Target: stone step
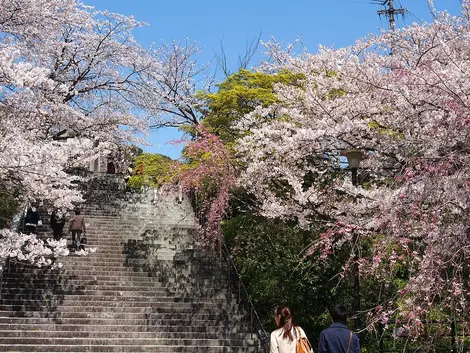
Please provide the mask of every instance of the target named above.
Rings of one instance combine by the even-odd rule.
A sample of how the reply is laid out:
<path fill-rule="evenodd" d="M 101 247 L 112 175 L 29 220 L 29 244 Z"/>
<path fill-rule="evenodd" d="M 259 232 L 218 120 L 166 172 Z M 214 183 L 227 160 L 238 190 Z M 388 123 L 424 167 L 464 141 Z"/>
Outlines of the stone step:
<path fill-rule="evenodd" d="M 87 206 L 92 209 L 116 210 L 117 206 L 121 206 L 122 207 L 121 211 L 124 210 L 128 213 L 137 209 L 159 210 L 163 209 L 162 204 L 175 210 L 187 210 L 187 204 L 183 201 L 182 205 L 176 202 L 176 196 L 175 199 L 161 199 L 154 203 L 151 202 L 151 198 L 128 200 L 120 198 L 112 201 L 109 197 L 107 202 L 95 202 L 99 200 L 93 199 L 88 199 Z M 98 197 L 102 197 L 105 195 L 101 195 Z"/>
<path fill-rule="evenodd" d="M 50 324 L 79 325 L 97 326 L 100 325 L 123 325 L 161 327 L 159 326 L 171 327 L 175 330 L 179 328 L 183 331 L 187 331 L 189 327 L 214 327 L 218 328 L 224 326 L 237 331 L 235 332 L 244 332 L 247 328 L 246 323 L 231 321 L 223 325 L 220 319 L 216 320 L 166 320 L 160 320 L 154 317 L 137 318 L 128 316 L 116 317 L 54 317 L 52 314 L 51 317 L 46 317 L 34 316 L 30 317 L 22 316 L 14 316 L 0 317 L 0 324 L 35 324 L 33 325 Z"/>
<path fill-rule="evenodd" d="M 240 321 L 246 319 L 242 315 L 222 313 L 218 312 L 210 313 L 152 313 L 152 308 L 148 306 L 144 307 L 126 307 L 122 306 L 108 307 L 94 306 L 87 308 L 79 306 L 64 306 L 56 307 L 55 310 L 49 310 L 43 306 L 38 307 L 22 306 L 8 306 L 0 305 L 0 317 L 4 318 L 11 317 L 34 318 L 75 319 L 98 319 L 102 318 L 151 320 L 156 324 L 165 324 L 167 321 L 176 322 L 179 326 L 190 325 L 195 321 L 205 321 L 208 323 L 228 325 L 231 320 L 236 321 Z"/>
<path fill-rule="evenodd" d="M 150 245 L 171 246 L 176 245 L 188 247 L 194 246 L 198 242 L 193 241 L 192 238 L 184 239 L 175 236 L 167 238 L 160 237 L 150 238 L 151 237 L 143 238 L 138 231 L 128 235 L 122 234 L 107 237 L 95 235 L 95 236 L 86 235 L 87 240 L 96 244 L 94 245 L 111 248 L 114 246 L 119 246 L 123 249 L 127 250 L 128 248 L 132 249 L 137 246 L 141 250 Z M 71 237 L 66 237 L 67 243 L 71 243 Z"/>
<path fill-rule="evenodd" d="M 139 331 L 135 332 L 132 327 L 119 331 L 109 330 L 116 327 L 114 326 L 104 327 L 108 330 L 98 331 L 93 326 L 93 331 L 89 331 L 90 327 L 86 326 L 81 326 L 49 325 L 51 327 L 31 327 L 31 325 L 17 325 L 17 327 L 0 327 L 0 337 L 21 337 L 34 338 L 38 337 L 51 338 L 101 338 L 105 334 L 107 338 L 140 338 L 185 339 L 226 339 L 249 340 L 256 337 L 248 333 L 209 332 L 187 332 L 183 331 L 173 332 L 151 331 Z"/>
<path fill-rule="evenodd" d="M 19 305 L 17 311 L 0 311 L 0 319 L 11 318 L 23 318 L 26 320 L 34 318 L 40 319 L 41 318 L 49 318 L 66 322 L 70 322 L 73 320 L 88 320 L 92 322 L 91 320 L 99 320 L 104 319 L 111 320 L 131 320 L 129 319 L 139 320 L 142 324 L 149 318 L 150 312 L 149 314 L 137 312 L 127 312 L 103 311 L 97 312 L 91 311 L 86 308 L 81 309 L 89 311 L 69 312 L 64 312 L 49 310 L 44 307 L 40 307 L 35 311 L 30 308 L 25 308 Z M 42 308 L 45 311 L 38 311 Z"/>
<path fill-rule="evenodd" d="M 39 292 L 33 292 L 29 294 L 6 294 L 0 301 L 1 304 L 10 305 L 17 305 L 28 304 L 28 301 L 33 301 L 38 305 L 41 303 L 59 302 L 88 301 L 100 302 L 115 301 L 127 302 L 138 301 L 143 303 L 152 302 L 161 307 L 172 307 L 176 302 L 179 307 L 184 303 L 192 303 L 196 306 L 201 304 L 214 305 L 221 307 L 227 307 L 238 302 L 237 298 L 232 293 L 223 292 L 211 294 L 203 293 L 204 294 L 187 292 L 177 294 L 162 292 L 122 292 L 118 295 L 113 296 L 103 297 L 93 291 L 77 291 L 59 293 L 47 292 L 43 293 Z"/>
<path fill-rule="evenodd" d="M 79 263 L 77 267 L 67 262 L 62 262 L 62 267 L 60 270 L 48 271 L 43 271 L 40 269 L 34 272 L 22 269 L 8 269 L 4 275 L 19 278 L 26 278 L 24 279 L 32 278 L 55 277 L 63 277 L 80 275 L 84 273 L 93 274 L 104 274 L 108 273 L 111 275 L 125 276 L 140 277 L 147 277 L 152 278 L 149 274 L 133 270 L 132 267 L 122 265 L 113 267 L 106 267 L 102 268 L 89 263 Z"/>
<path fill-rule="evenodd" d="M 219 312 L 225 314 L 229 312 L 239 314 L 241 313 L 237 311 L 241 310 L 239 306 L 235 301 L 231 303 L 223 303 L 227 304 L 222 307 L 215 307 L 212 305 L 203 306 L 195 303 L 181 303 L 181 305 L 173 306 L 170 305 L 166 306 L 156 306 L 152 308 L 152 314 L 185 314 L 204 313 L 208 313 Z M 183 305 L 188 304 L 190 305 Z"/>
<path fill-rule="evenodd" d="M 13 273 L 6 273 L 4 279 L 4 283 L 10 282 L 15 283 L 19 282 L 31 284 L 39 283 L 61 283 L 75 281 L 79 280 L 82 281 L 99 280 L 104 282 L 109 281 L 118 281 L 122 280 L 129 281 L 151 283 L 157 284 L 162 283 L 154 277 L 150 277 L 143 272 L 139 272 L 125 269 L 123 272 L 108 269 L 102 270 L 88 271 L 84 268 L 82 271 L 78 270 L 67 269 L 66 272 L 58 276 L 53 274 L 46 274 L 42 276 L 26 277 L 28 276 L 17 276 Z"/>
<path fill-rule="evenodd" d="M 247 333 L 247 327 L 241 327 L 205 326 L 193 326 L 185 327 L 158 325 L 160 326 L 138 325 L 124 325 L 120 324 L 112 325 L 105 325 L 105 324 L 93 326 L 76 324 L 72 325 L 56 323 L 16 323 L 0 324 L 0 331 L 28 331 L 41 332 L 56 331 L 65 332 L 69 331 L 78 332 L 91 330 L 99 334 L 115 332 L 122 333 L 131 332 L 129 333 L 149 332 L 156 337 L 172 337 L 179 334 L 188 334 L 196 333 L 203 337 L 216 335 L 218 337 L 230 335 L 238 336 L 241 338 L 247 335 L 252 339 L 256 338 L 255 334 Z"/>
<path fill-rule="evenodd" d="M 167 346 L 186 346 L 207 347 L 224 345 L 231 346 L 237 346 L 254 345 L 254 342 L 236 339 L 183 339 L 161 338 L 151 338 L 145 337 L 137 339 L 131 338 L 119 338 L 97 337 L 63 337 L 59 338 L 51 337 L 6 337 L 2 339 L 2 345 L 16 345 L 20 344 L 25 345 L 75 345 L 73 346 L 82 345 L 137 345 L 135 346 L 144 345 Z"/>
<path fill-rule="evenodd" d="M 109 265 L 122 266 L 127 260 L 126 254 L 118 254 L 108 257 L 98 252 L 94 253 L 90 253 L 85 256 L 80 256 L 73 253 L 69 256 L 63 258 L 64 263 L 69 264 L 82 264 L 82 263 L 95 266 L 111 266 Z M 139 262 L 145 262 L 145 259 L 140 259 Z"/>
<path fill-rule="evenodd" d="M 99 238 L 90 238 L 87 234 L 87 245 L 95 247 L 100 250 L 100 252 L 108 251 L 109 252 L 113 252 L 120 251 L 124 253 L 128 253 L 132 251 L 146 251 L 151 248 L 165 247 L 172 248 L 190 249 L 194 249 L 196 245 L 192 244 L 187 241 L 182 241 L 178 239 L 147 239 L 145 244 L 142 242 L 137 246 L 127 241 L 122 241 L 116 237 L 107 239 Z M 68 244 L 71 245 L 72 243 L 71 239 L 68 239 Z"/>
<path fill-rule="evenodd" d="M 85 216 L 98 216 L 113 217 L 125 216 L 139 218 L 147 217 L 155 219 L 163 219 L 168 214 L 168 210 L 172 212 L 171 220 L 175 220 L 183 218 L 190 218 L 194 219 L 194 213 L 186 207 L 181 207 L 173 205 L 166 209 L 163 207 L 141 203 L 135 207 L 128 207 L 128 205 L 123 205 L 122 209 L 118 211 L 112 208 L 116 206 L 108 207 L 104 207 L 100 206 L 87 208 L 82 209 Z"/>
<path fill-rule="evenodd" d="M 233 308 L 237 303 L 236 299 L 224 298 L 206 298 L 184 297 L 179 297 L 173 294 L 163 293 L 164 294 L 156 293 L 134 293 L 130 296 L 125 291 L 116 295 L 101 296 L 100 294 L 88 295 L 74 295 L 56 296 L 52 295 L 42 299 L 37 297 L 31 298 L 9 298 L 6 294 L 0 301 L 4 305 L 33 305 L 43 301 L 61 300 L 61 305 L 77 305 L 85 303 L 88 305 L 99 305 L 108 306 L 117 303 L 121 305 L 133 305 L 132 303 L 142 303 L 136 305 L 153 304 L 159 308 L 171 308 L 175 307 L 181 310 L 193 309 L 196 308 L 201 310 L 207 307 L 214 310 L 214 306 L 226 308 Z"/>
<path fill-rule="evenodd" d="M 11 293 L 2 294 L 2 299 L 0 299 L 0 304 L 7 305 L 28 305 L 31 301 L 36 303 L 58 301 L 61 303 L 78 303 L 90 301 L 101 303 L 105 306 L 107 302 L 118 302 L 122 303 L 129 302 L 140 302 L 144 303 L 153 302 L 164 306 L 169 304 L 166 303 L 180 303 L 184 301 L 182 300 L 178 302 L 173 295 L 165 292 L 125 292 L 117 293 L 103 297 L 93 291 L 87 291 L 90 295 L 73 293 L 68 294 L 56 293 L 41 293 L 35 292 L 23 294 Z M 195 299 L 192 298 L 187 300 L 188 302 Z M 211 303 L 215 303 L 215 299 L 214 301 L 208 301 Z"/>
<path fill-rule="evenodd" d="M 50 296 L 43 298 L 4 298 L 0 300 L 0 305 L 9 306 L 28 306 L 36 308 L 41 304 L 58 305 L 63 306 L 67 305 L 78 306 L 82 306 L 86 303 L 90 306 L 112 307 L 116 306 L 137 307 L 154 307 L 156 312 L 169 312 L 173 311 L 184 312 L 190 312 L 195 309 L 200 310 L 212 310 L 216 311 L 221 310 L 219 308 L 234 310 L 238 310 L 239 307 L 238 302 L 235 298 L 202 298 L 186 297 L 178 298 L 172 295 L 162 296 L 155 296 L 111 297 L 105 298 L 97 296 L 75 295 L 68 295 L 64 297 L 56 296 Z"/>
<path fill-rule="evenodd" d="M 212 298 L 208 297 L 180 296 L 174 294 L 164 293 L 157 293 L 147 292 L 142 295 L 139 292 L 128 294 L 124 292 L 117 295 L 104 297 L 97 294 L 89 295 L 76 294 L 66 295 L 48 293 L 42 297 L 36 294 L 29 297 L 23 296 L 4 296 L 0 301 L 0 305 L 25 305 L 36 306 L 41 303 L 60 303 L 60 305 L 73 305 L 82 306 L 85 304 L 92 306 L 107 306 L 124 305 L 133 306 L 153 305 L 160 308 L 175 307 L 185 310 L 190 308 L 195 309 L 204 309 L 206 305 L 212 309 L 219 308 L 233 308 L 238 302 L 237 298 L 227 294 Z"/>
<path fill-rule="evenodd" d="M 197 230 L 199 228 L 195 224 L 181 223 L 182 222 L 165 223 L 151 216 L 147 215 L 146 216 L 133 219 L 127 215 L 125 219 L 119 219 L 119 217 L 112 217 L 104 218 L 85 216 L 85 225 L 89 225 L 89 229 L 86 231 L 96 231 L 96 229 L 110 230 L 112 229 L 119 232 L 128 232 L 134 228 L 141 229 L 147 227 L 153 230 L 160 230 L 165 232 L 166 234 L 174 232 L 180 232 L 183 234 Z M 68 225 L 67 223 L 63 229 L 68 230 Z"/>
<path fill-rule="evenodd" d="M 136 241 L 152 240 L 156 239 L 169 240 L 185 240 L 190 242 L 192 239 L 191 233 L 187 230 L 180 230 L 162 229 L 159 227 L 142 227 L 142 225 L 128 226 L 130 228 L 125 231 L 119 230 L 119 227 L 113 228 L 100 226 L 100 227 L 88 225 L 86 236 L 96 240 L 104 239 L 102 240 L 109 240 L 119 238 L 125 238 L 128 242 L 134 235 Z M 69 239 L 71 238 L 71 234 L 65 231 L 63 237 Z"/>
<path fill-rule="evenodd" d="M 96 224 L 86 223 L 87 229 L 86 233 L 91 235 L 92 237 L 103 238 L 110 237 L 114 238 L 122 235 L 127 237 L 133 235 L 137 236 L 139 240 L 159 237 L 188 239 L 189 241 L 197 231 L 197 229 L 178 227 L 167 227 L 157 224 L 149 223 L 143 220 L 132 224 L 115 225 L 109 224 Z M 64 236 L 70 235 L 66 227 L 64 230 Z"/>
<path fill-rule="evenodd" d="M 40 293 L 40 289 L 51 291 L 59 291 L 59 293 L 70 292 L 75 293 L 73 294 L 81 293 L 86 290 L 101 290 L 106 291 L 110 290 L 114 291 L 131 292 L 153 292 L 157 289 L 158 290 L 163 290 L 167 288 L 163 286 L 161 287 L 157 287 L 142 285 L 141 286 L 135 285 L 131 285 L 127 282 L 121 282 L 117 283 L 112 281 L 107 282 L 98 284 L 98 281 L 91 281 L 87 282 L 79 281 L 71 281 L 67 283 L 68 286 L 64 287 L 57 285 L 52 285 L 42 284 L 42 286 L 39 282 L 35 288 Z M 6 283 L 6 288 L 15 288 L 10 283 Z M 168 290 L 171 292 L 171 288 Z"/>
<path fill-rule="evenodd" d="M 137 220 L 162 219 L 168 212 L 168 210 L 158 209 L 145 208 L 142 210 L 124 210 L 117 212 L 105 209 L 84 210 L 85 217 L 93 216 L 112 217 L 119 218 L 124 215 L 132 217 Z M 173 224 L 179 224 L 184 223 L 184 224 L 193 226 L 194 222 L 194 216 L 192 211 L 188 211 L 181 209 L 173 209 L 172 212 L 173 212 L 171 222 Z"/>
<path fill-rule="evenodd" d="M 129 276 L 135 277 L 152 278 L 148 273 L 135 271 L 130 267 L 121 266 L 102 269 L 91 265 L 80 265 L 80 269 L 69 265 L 66 263 L 64 264 L 60 272 L 45 272 L 40 270 L 36 272 L 34 272 L 19 270 L 9 269 L 5 276 L 9 275 L 13 278 L 17 278 L 20 276 L 26 278 L 40 278 L 48 276 L 52 277 L 55 276 L 63 276 L 61 277 L 70 276 L 72 277 L 83 274 L 84 272 L 90 275 Z"/>
<path fill-rule="evenodd" d="M 131 343 L 129 345 L 101 344 L 96 345 L 90 344 L 77 345 L 79 344 L 67 345 L 62 344 L 58 345 L 16 344 L 0 345 L 0 352 L 64 352 L 116 352 L 125 353 L 129 352 L 136 353 L 150 352 L 181 353 L 254 353 L 258 351 L 258 347 L 244 345 L 239 347 L 231 346 L 209 346 L 211 347 L 196 345 L 198 346 L 161 346 L 153 344 L 147 345 L 140 344 L 136 346 Z"/>
<path fill-rule="evenodd" d="M 105 244 L 102 244 L 87 240 L 85 247 L 86 249 L 95 248 L 94 252 L 89 252 L 86 258 L 93 258 L 98 256 L 118 260 L 128 257 L 144 256 L 151 252 L 165 252 L 165 251 L 174 253 L 178 251 L 179 252 L 196 253 L 194 246 L 188 246 L 185 244 L 180 244 L 176 243 L 168 244 L 156 243 L 141 249 L 134 249 L 131 247 L 118 247 L 112 248 Z M 70 252 L 68 256 L 61 258 L 61 261 L 72 258 L 72 259 L 79 256 L 75 253 L 72 247 L 72 241 L 67 246 Z"/>
<path fill-rule="evenodd" d="M 41 279 L 37 278 L 24 281 L 21 282 L 12 277 L 7 277 L 2 284 L 6 287 L 21 286 L 25 289 L 26 285 L 30 288 L 40 288 L 63 285 L 83 285 L 88 284 L 92 285 L 97 284 L 102 284 L 106 286 L 115 285 L 124 286 L 130 284 L 134 286 L 150 286 L 156 288 L 166 287 L 166 284 L 164 284 L 151 277 L 143 277 L 123 274 L 119 275 L 95 275 L 92 274 L 88 275 L 78 275 L 74 277 L 59 278 L 47 277 Z"/>
<path fill-rule="evenodd" d="M 87 240 L 97 243 L 104 246 L 106 245 L 110 246 L 117 245 L 128 247 L 137 246 L 142 247 L 150 244 L 173 245 L 181 245 L 190 246 L 198 243 L 191 237 L 174 235 L 166 237 L 158 236 L 148 237 L 138 230 L 136 230 L 129 234 L 120 234 L 116 233 L 113 235 L 109 235 L 98 234 L 100 235 L 87 234 Z M 70 242 L 72 237 L 68 236 L 66 239 Z"/>
<path fill-rule="evenodd" d="M 2 287 L 11 289 L 18 288 L 31 289 L 68 290 L 89 290 L 93 289 L 127 291 L 150 291 L 162 289 L 167 289 L 171 291 L 176 288 L 187 288 L 191 290 L 203 289 L 208 292 L 217 292 L 222 291 L 228 288 L 226 284 L 219 283 L 211 279 L 205 280 L 201 279 L 187 280 L 183 278 L 173 279 L 165 279 L 165 281 L 158 281 L 154 278 L 148 277 L 116 276 L 83 275 L 75 278 L 55 279 L 51 278 L 42 280 L 36 279 L 20 282 L 12 278 L 8 278 L 3 282 Z"/>
<path fill-rule="evenodd" d="M 224 327 L 220 325 L 216 326 L 190 326 L 186 327 L 170 326 L 161 325 L 157 326 L 141 325 L 99 325 L 95 326 L 85 325 L 79 325 L 57 324 L 53 323 L 47 324 L 10 323 L 8 324 L 0 324 L 0 330 L 4 332 L 16 332 L 11 335 L 16 336 L 21 331 L 44 332 L 56 331 L 57 332 L 93 332 L 99 335 L 117 333 L 149 333 L 155 337 L 176 337 L 180 335 L 191 337 L 191 335 L 196 334 L 201 338 L 215 338 L 224 337 L 228 338 L 233 337 L 243 339 L 243 338 L 256 339 L 256 333 L 247 333 L 248 327 Z"/>
<path fill-rule="evenodd" d="M 133 229 L 143 229 L 147 228 L 161 234 L 170 234 L 174 232 L 178 232 L 181 234 L 191 233 L 199 228 L 194 224 L 184 223 L 177 221 L 170 223 L 165 223 L 163 222 L 153 215 L 146 215 L 145 217 L 135 218 L 133 219 L 128 216 L 124 219 L 119 219 L 119 217 L 109 217 L 108 219 L 85 216 L 85 225 L 88 226 L 87 231 L 96 231 L 96 229 L 109 230 L 113 230 L 125 233 L 130 231 Z M 68 230 L 68 224 L 66 224 L 63 230 Z M 44 226 L 42 229 L 48 229 L 48 226 Z"/>
<path fill-rule="evenodd" d="M 98 240 L 101 239 L 107 240 L 121 238 L 129 239 L 129 237 L 135 236 L 135 239 L 139 241 L 154 239 L 173 240 L 184 240 L 191 241 L 192 239 L 191 233 L 187 230 L 176 230 L 166 229 L 159 227 L 150 227 L 146 226 L 144 227 L 142 225 L 127 226 L 128 228 L 126 231 L 120 230 L 119 227 L 97 226 L 89 225 L 86 233 L 89 238 Z M 71 235 L 66 229 L 63 234 L 63 238 L 71 239 Z"/>
<path fill-rule="evenodd" d="M 142 239 L 138 233 L 134 233 L 128 236 L 124 235 L 118 235 L 111 237 L 98 237 L 100 236 L 90 237 L 87 233 L 86 237 L 88 245 L 93 244 L 94 247 L 106 250 L 117 250 L 119 249 L 123 251 L 141 251 L 149 249 L 149 247 L 163 247 L 167 246 L 172 247 L 178 247 L 192 249 L 199 246 L 199 244 L 191 239 L 187 240 L 175 237 L 167 238 L 148 238 Z M 71 237 L 66 237 L 68 247 L 73 243 Z"/>
<path fill-rule="evenodd" d="M 148 218 L 147 216 L 143 217 L 134 217 L 127 215 L 125 219 L 120 218 L 112 216 L 107 217 L 105 216 L 95 216 L 85 215 L 85 223 L 95 226 L 100 226 L 104 228 L 112 227 L 117 229 L 121 231 L 127 231 L 126 227 L 130 227 L 135 226 L 140 227 L 150 225 L 158 226 L 159 229 L 163 229 L 167 231 L 171 231 L 175 230 L 182 231 L 193 231 L 199 228 L 195 223 L 192 224 L 176 222 L 170 223 L 155 219 Z M 66 230 L 68 225 L 66 225 Z"/>
<path fill-rule="evenodd" d="M 127 239 L 128 237 L 135 236 L 137 240 L 156 239 L 154 238 L 167 239 L 185 239 L 190 241 L 197 230 L 187 229 L 189 228 L 166 228 L 159 225 L 148 224 L 147 222 L 141 221 L 140 223 L 116 226 L 101 224 L 85 224 L 88 226 L 86 234 L 95 239 L 117 238 L 122 237 Z M 70 238 L 71 233 L 65 227 L 63 237 Z M 119 229 L 126 226 L 125 230 Z"/>
<path fill-rule="evenodd" d="M 109 201 L 107 203 L 97 203 L 92 200 L 92 203 L 83 208 L 83 214 L 120 214 L 133 215 L 137 217 L 147 213 L 147 212 L 158 213 L 165 213 L 165 207 L 170 209 L 175 213 L 188 213 L 193 214 L 192 210 L 188 206 L 187 204 L 179 204 L 176 202 L 168 202 L 165 206 L 163 202 L 157 202 L 156 204 L 152 204 L 149 200 L 144 200 L 126 201 L 120 200 L 116 203 Z M 120 207 L 120 210 L 116 209 Z"/>
<path fill-rule="evenodd" d="M 2 292 L 2 298 L 0 301 L 17 300 L 26 300 L 39 299 L 40 294 L 52 298 L 66 298 L 72 300 L 104 300 L 102 301 L 114 300 L 118 298 L 122 300 L 131 300 L 134 298 L 142 298 L 142 300 L 151 300 L 148 298 L 157 298 L 162 301 L 165 298 L 174 298 L 176 302 L 177 300 L 182 302 L 183 298 L 177 297 L 175 292 L 164 289 L 155 289 L 152 291 L 138 291 L 126 290 L 120 291 L 118 290 L 82 289 L 63 290 L 59 292 L 48 291 L 36 289 L 28 289 L 4 288 Z M 194 298 L 188 298 L 187 301 L 194 300 Z"/>
<path fill-rule="evenodd" d="M 236 311 L 236 305 L 227 303 L 223 308 L 218 308 L 211 302 L 205 308 L 192 305 L 194 303 L 186 303 L 191 305 L 184 305 L 185 303 L 171 302 L 170 301 L 162 302 L 157 300 L 147 301 L 138 299 L 134 300 L 96 301 L 92 300 L 74 301 L 65 299 L 57 304 L 56 310 L 62 312 L 81 312 L 87 309 L 89 312 L 108 311 L 112 310 L 116 312 L 131 312 L 148 312 L 142 309 L 152 308 L 152 313 L 159 314 L 188 314 L 192 315 L 203 314 L 225 313 L 229 310 Z M 0 304 L 0 313 L 4 316 L 8 316 L 6 313 L 10 311 L 23 312 L 39 310 L 43 306 L 46 311 L 49 307 L 42 305 L 42 301 L 12 301 L 2 300 L 2 304 Z M 51 305 L 56 304 L 54 301 L 50 301 Z"/>
<path fill-rule="evenodd" d="M 104 243 L 97 242 L 87 239 L 86 248 L 96 248 L 95 252 L 92 252 L 87 256 L 92 257 L 97 255 L 95 254 L 104 255 L 110 255 L 108 256 L 121 259 L 123 256 L 132 257 L 133 254 L 138 255 L 144 255 L 151 251 L 174 250 L 183 251 L 195 251 L 194 246 L 189 246 L 186 244 L 172 243 L 154 242 L 151 246 L 147 246 L 141 249 L 135 249 L 131 247 L 126 247 L 121 245 L 114 247 L 108 245 Z M 71 240 L 67 246 L 70 252 L 72 249 L 72 244 Z M 62 258 L 64 259 L 68 259 L 70 255 L 76 255 L 72 252 L 69 256 Z"/>
<path fill-rule="evenodd" d="M 68 324 L 98 325 L 102 323 L 115 324 L 121 324 L 135 320 L 137 325 L 144 325 L 149 324 L 153 326 L 165 325 L 183 327 L 196 325 L 218 326 L 216 325 L 229 326 L 232 324 L 232 319 L 227 316 L 223 318 L 218 314 L 200 314 L 193 317 L 184 314 L 164 315 L 163 314 L 153 315 L 151 313 L 131 312 L 122 312 L 106 311 L 94 312 L 90 311 L 86 312 L 28 311 L 18 311 L 14 312 L 0 312 L 0 323 L 6 323 L 7 319 L 23 319 L 17 323 L 31 323 L 35 320 L 45 319 Z M 245 318 L 232 314 L 233 320 L 242 320 Z"/>
<path fill-rule="evenodd" d="M 128 216 L 124 219 L 115 216 L 105 217 L 100 217 L 85 215 L 85 224 L 88 228 L 87 231 L 92 232 L 96 232 L 96 229 L 109 230 L 114 230 L 118 232 L 126 233 L 135 228 L 138 229 L 148 228 L 152 230 L 161 230 L 167 233 L 178 232 L 182 234 L 194 231 L 198 229 L 198 226 L 192 223 L 176 221 L 171 223 L 165 223 L 163 222 L 153 215 L 148 214 L 143 217 L 136 217 L 132 218 Z M 38 226 L 37 230 L 49 232 L 51 230 L 47 220 L 42 226 Z M 64 229 L 65 235 L 68 231 L 69 223 L 67 219 Z"/>
<path fill-rule="evenodd" d="M 61 277 L 46 276 L 42 278 L 34 277 L 36 278 L 16 278 L 12 276 L 5 277 L 3 284 L 7 286 L 11 285 L 24 288 L 26 287 L 43 288 L 45 284 L 46 286 L 66 284 L 98 284 L 97 281 L 105 285 L 120 284 L 124 285 L 130 282 L 131 283 L 138 286 L 147 285 L 158 287 L 166 286 L 166 284 L 154 277 L 144 276 L 139 276 L 138 273 L 132 272 L 127 273 L 103 274 L 97 273 L 72 275 Z"/>
<path fill-rule="evenodd" d="M 230 308 L 239 302 L 235 296 L 231 293 L 223 292 L 214 294 L 212 297 L 207 295 L 206 296 L 190 295 L 193 293 L 177 293 L 179 294 L 164 292 L 119 292 L 114 295 L 103 296 L 93 291 L 77 291 L 70 294 L 48 292 L 44 293 L 35 292 L 23 295 L 19 294 L 8 293 L 0 299 L 0 305 L 38 305 L 41 303 L 60 303 L 60 305 L 83 305 L 84 302 L 88 305 L 96 305 L 111 306 L 120 304 L 123 305 L 141 305 L 132 303 L 142 303 L 142 305 L 153 303 L 157 307 L 178 307 L 182 309 L 191 308 L 202 308 L 206 305 L 215 308 Z"/>

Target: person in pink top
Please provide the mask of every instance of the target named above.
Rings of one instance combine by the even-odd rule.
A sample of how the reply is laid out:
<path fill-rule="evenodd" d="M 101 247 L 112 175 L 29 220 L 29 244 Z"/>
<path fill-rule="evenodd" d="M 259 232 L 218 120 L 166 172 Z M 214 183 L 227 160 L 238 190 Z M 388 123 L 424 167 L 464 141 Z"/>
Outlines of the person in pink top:
<path fill-rule="evenodd" d="M 75 211 L 75 215 L 71 218 L 69 228 L 69 232 L 71 232 L 72 236 L 72 247 L 76 249 L 80 244 L 80 240 L 82 233 L 86 233 L 85 223 L 84 216 L 80 214 L 80 209 L 76 209 Z"/>

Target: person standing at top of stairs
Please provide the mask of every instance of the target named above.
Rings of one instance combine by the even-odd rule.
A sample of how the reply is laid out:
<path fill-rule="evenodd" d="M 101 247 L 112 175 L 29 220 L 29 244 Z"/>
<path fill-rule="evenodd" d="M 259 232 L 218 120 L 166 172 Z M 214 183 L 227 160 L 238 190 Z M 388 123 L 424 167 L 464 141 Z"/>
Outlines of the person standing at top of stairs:
<path fill-rule="evenodd" d="M 25 228 L 26 234 L 32 234 L 30 233 L 36 234 L 36 228 L 38 225 L 42 225 L 42 221 L 41 221 L 39 213 L 36 208 L 36 207 L 32 206 L 34 207 L 29 207 L 26 214 L 24 222 L 25 222 Z"/>
<path fill-rule="evenodd" d="M 50 226 L 53 231 L 53 236 L 55 240 L 60 240 L 62 237 L 63 229 L 65 225 L 65 213 L 62 209 L 58 208 L 57 208 L 51 213 L 50 222 Z"/>
<path fill-rule="evenodd" d="M 84 216 L 79 213 L 81 213 L 80 209 L 77 208 L 75 211 L 75 215 L 71 218 L 69 228 L 69 232 L 71 232 L 72 238 L 72 246 L 76 251 L 80 243 L 80 239 L 83 231 L 83 234 L 87 233 L 86 232 L 85 221 Z"/>

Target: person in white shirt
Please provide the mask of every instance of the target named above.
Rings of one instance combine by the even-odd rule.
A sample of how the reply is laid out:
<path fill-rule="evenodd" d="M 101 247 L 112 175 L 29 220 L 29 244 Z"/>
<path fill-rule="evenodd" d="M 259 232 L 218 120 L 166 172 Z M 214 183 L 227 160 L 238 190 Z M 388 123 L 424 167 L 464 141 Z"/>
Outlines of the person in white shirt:
<path fill-rule="evenodd" d="M 270 353 L 296 353 L 296 348 L 297 342 L 300 337 L 306 337 L 305 333 L 301 327 L 293 325 L 291 310 L 286 306 L 278 306 L 274 312 L 274 318 L 276 323 L 277 329 L 270 334 Z"/>

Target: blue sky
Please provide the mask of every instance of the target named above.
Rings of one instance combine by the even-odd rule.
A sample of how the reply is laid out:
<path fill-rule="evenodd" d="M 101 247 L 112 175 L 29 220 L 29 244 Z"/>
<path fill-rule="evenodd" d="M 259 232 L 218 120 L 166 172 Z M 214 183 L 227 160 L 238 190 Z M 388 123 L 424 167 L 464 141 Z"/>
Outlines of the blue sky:
<path fill-rule="evenodd" d="M 246 45 L 261 33 L 261 40 L 267 41 L 273 37 L 280 42 L 291 43 L 300 35 L 303 45 L 311 52 L 316 52 L 319 44 L 338 48 L 352 44 L 359 38 L 388 27 L 388 21 L 385 17 L 380 18 L 377 13 L 382 7 L 372 4 L 370 0 L 209 0 L 81 0 L 86 4 L 101 10 L 105 9 L 127 15 L 132 15 L 138 20 L 149 23 L 148 26 L 137 30 L 134 35 L 141 44 L 147 47 L 154 43 L 177 41 L 187 39 L 198 42 L 202 52 L 197 59 L 201 66 L 215 60 L 214 52 L 220 52 L 220 45 L 222 41 L 229 66 L 232 71 L 236 71 L 239 56 L 244 54 Z M 404 18 L 398 17 L 396 24 L 399 28 L 416 22 L 431 21 L 427 0 L 395 0 L 395 7 L 401 7 L 407 10 Z M 181 150 L 178 146 L 167 144 L 168 140 L 177 139 L 179 134 L 171 130 L 153 131 L 148 140 L 152 145 L 143 149 L 148 152 L 165 154 L 173 158 L 178 158 Z M 440 10 L 446 9 L 453 14 L 460 14 L 460 0 L 434 0 L 435 6 Z M 251 63 L 254 67 L 262 56 L 262 47 Z"/>

